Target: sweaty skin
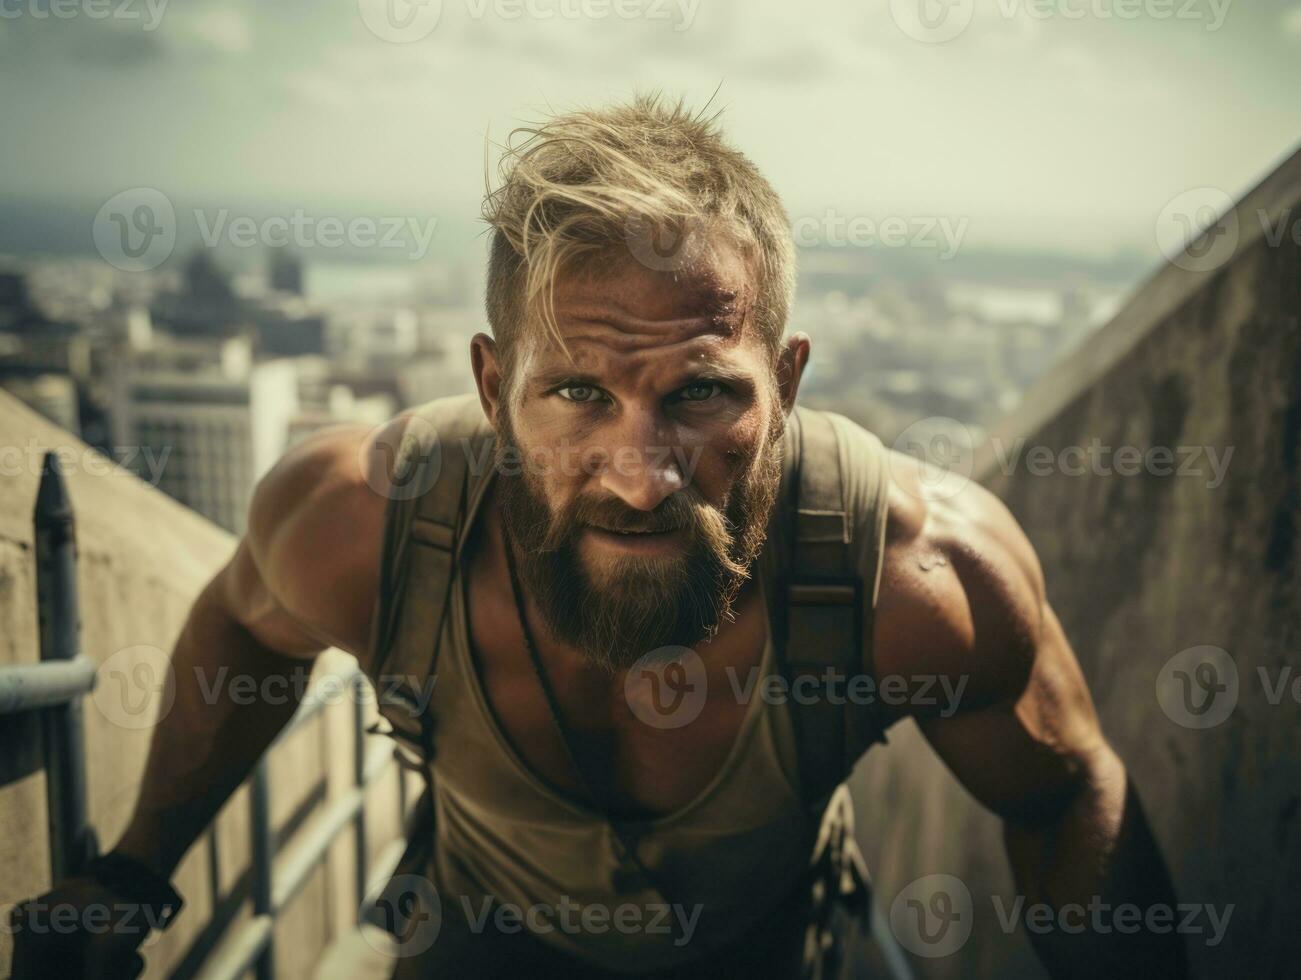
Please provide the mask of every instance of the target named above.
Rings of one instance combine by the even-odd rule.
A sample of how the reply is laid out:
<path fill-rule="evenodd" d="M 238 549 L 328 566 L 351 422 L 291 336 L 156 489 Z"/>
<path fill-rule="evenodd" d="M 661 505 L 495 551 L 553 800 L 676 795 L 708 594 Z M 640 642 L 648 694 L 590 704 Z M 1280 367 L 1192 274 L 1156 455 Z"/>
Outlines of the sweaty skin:
<path fill-rule="evenodd" d="M 887 544 L 875 634 L 876 675 L 937 675 L 964 691 L 957 710 L 899 707 L 894 716 L 913 715 L 938 754 L 967 789 L 1004 821 L 1008 858 L 1026 902 L 1173 902 L 1169 881 L 1120 761 L 1104 739 L 1080 670 L 1048 600 L 1036 555 L 1007 509 L 980 485 L 928 488 L 912 458 L 891 454 Z M 716 504 L 767 435 L 773 396 L 790 412 L 809 353 L 809 338 L 797 332 L 783 342 L 775 366 L 751 330 L 753 272 L 740 254 L 723 245 L 699 270 L 676 275 L 623 262 L 600 275 L 564 277 L 557 283 L 556 318 L 574 361 L 541 341 L 522 349 L 507 391 L 494 341 L 481 333 L 472 341 L 472 366 L 485 412 L 496 423 L 507 399 L 521 445 L 579 444 L 591 459 L 608 461 L 619 447 L 678 446 L 677 457 L 548 477 L 547 492 L 556 502 L 578 493 L 616 496 L 631 509 L 650 510 L 688 479 Z M 197 600 L 176 649 L 177 705 L 158 728 L 135 815 L 118 848 L 169 873 L 294 709 L 203 703 L 191 667 L 288 677 L 331 644 L 365 661 L 377 589 L 385 505 L 374 442 L 396 445 L 404 416 L 379 433 L 344 427 L 318 434 L 290 452 L 259 484 L 239 550 Z M 745 713 L 726 678 L 758 664 L 766 628 L 762 597 L 752 578 L 737 597 L 734 618 L 697 649 L 709 673 L 709 700 L 693 725 L 662 730 L 640 723 L 625 703 L 623 673 L 604 673 L 547 636 L 531 603 L 527 613 L 561 706 L 574 730 L 607 748 L 618 794 L 631 808 L 666 814 L 697 795 L 723 763 Z M 527 764 L 560 788 L 575 789 L 574 775 L 527 656 L 507 577 L 500 512 L 492 494 L 467 550 L 470 629 L 477 668 L 496 715 Z M 1182 949 L 1175 936 L 1086 935 L 1032 938 L 1054 975 L 1176 976 L 1182 972 Z M 591 531 L 584 539 L 582 556 L 594 576 L 614 567 L 629 547 L 672 556 L 673 542 L 625 542 Z M 674 459 L 695 460 L 689 475 Z"/>

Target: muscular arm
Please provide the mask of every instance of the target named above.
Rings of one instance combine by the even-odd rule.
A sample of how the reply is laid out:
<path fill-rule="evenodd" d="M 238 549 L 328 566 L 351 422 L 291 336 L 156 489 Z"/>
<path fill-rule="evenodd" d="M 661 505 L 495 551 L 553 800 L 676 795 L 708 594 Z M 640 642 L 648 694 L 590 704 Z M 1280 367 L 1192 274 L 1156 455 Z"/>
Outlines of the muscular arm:
<path fill-rule="evenodd" d="M 877 668 L 880 675 L 933 673 L 965 686 L 957 711 L 940 712 L 927 707 L 907 708 L 939 755 L 969 791 L 1003 820 L 1005 844 L 1024 909 L 1043 903 L 1055 910 L 1052 929 L 1027 933 L 1053 977 L 1176 977 L 1185 975 L 1183 941 L 1171 931 L 1118 932 L 1114 911 L 1120 904 L 1175 909 L 1171 882 L 1122 762 L 1103 737 L 1083 676 L 1060 625 L 1046 599 L 1041 569 L 1029 542 L 1003 505 L 977 484 L 926 489 L 911 459 L 895 455 L 886 565 L 878 609 Z"/>
<path fill-rule="evenodd" d="M 366 484 L 362 468 L 368 438 L 363 430 L 339 429 L 317 435 L 286 455 L 258 486 L 250 509 L 248 530 L 232 558 L 197 598 L 174 648 L 170 681 L 174 686 L 175 702 L 156 727 L 138 801 L 131 822 L 116 849 L 139 859 L 168 875 L 295 711 L 316 654 L 332 645 L 364 657 L 376 591 L 385 499 Z M 275 694 L 269 698 L 231 695 L 249 689 Z"/>

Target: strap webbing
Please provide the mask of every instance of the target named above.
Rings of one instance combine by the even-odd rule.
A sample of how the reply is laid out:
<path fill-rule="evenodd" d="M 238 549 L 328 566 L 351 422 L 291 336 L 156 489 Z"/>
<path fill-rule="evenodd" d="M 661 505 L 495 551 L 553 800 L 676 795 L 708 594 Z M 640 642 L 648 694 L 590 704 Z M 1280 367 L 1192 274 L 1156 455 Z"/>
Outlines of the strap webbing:
<path fill-rule="evenodd" d="M 863 672 L 864 585 L 855 560 L 852 517 L 845 500 L 840 448 L 835 427 L 824 413 L 797 409 L 791 414 L 786 442 L 789 501 L 782 535 L 786 569 L 778 574 L 778 604 L 781 610 L 778 652 L 790 693 L 787 700 L 797 740 L 802 794 L 806 804 L 818 812 L 837 786 L 846 778 L 861 752 L 885 736 L 865 706 L 844 697 L 848 679 Z"/>
<path fill-rule="evenodd" d="M 431 759 L 433 749 L 429 689 L 436 676 L 438 656 L 471 490 L 487 474 L 471 471 L 472 462 L 489 467 L 491 454 L 484 440 L 492 438 L 476 399 L 449 400 L 437 417 L 416 415 L 409 426 L 399 454 L 395 488 L 428 488 L 410 499 L 394 498 L 390 503 L 381 590 L 381 640 L 371 673 L 380 695 L 378 709 L 392 728 L 392 733 Z M 393 603 L 384 610 L 383 600 Z"/>

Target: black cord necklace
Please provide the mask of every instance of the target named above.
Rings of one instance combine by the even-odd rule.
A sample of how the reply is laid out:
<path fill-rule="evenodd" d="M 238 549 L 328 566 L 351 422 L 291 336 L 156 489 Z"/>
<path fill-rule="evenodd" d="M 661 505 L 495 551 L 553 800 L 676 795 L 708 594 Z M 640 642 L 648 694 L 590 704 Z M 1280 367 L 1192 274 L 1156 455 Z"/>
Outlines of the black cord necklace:
<path fill-rule="evenodd" d="M 616 837 L 623 852 L 622 857 L 632 864 L 641 878 L 672 906 L 668 894 L 640 857 L 637 848 L 642 833 L 628 822 L 613 816 L 613 777 L 606 778 L 600 767 L 592 768 L 592 754 L 584 751 L 567 722 L 535 643 L 529 626 L 514 554 L 514 541 L 503 523 L 503 541 L 514 600 L 526 647 L 580 788 L 595 810 L 599 812 Z M 678 916 L 670 917 L 676 932 Z M 587 767 L 579 760 L 587 757 Z"/>

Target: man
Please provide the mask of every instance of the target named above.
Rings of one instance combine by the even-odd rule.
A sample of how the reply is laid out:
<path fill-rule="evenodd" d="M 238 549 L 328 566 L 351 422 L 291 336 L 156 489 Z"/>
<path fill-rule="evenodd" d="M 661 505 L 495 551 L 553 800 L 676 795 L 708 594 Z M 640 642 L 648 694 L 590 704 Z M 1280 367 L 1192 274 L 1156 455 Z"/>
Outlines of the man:
<path fill-rule="evenodd" d="M 433 944 L 398 959 L 397 976 L 798 975 L 805 953 L 809 850 L 818 825 L 800 803 L 808 780 L 791 713 L 765 697 L 739 697 L 735 678 L 771 678 L 781 649 L 820 640 L 773 629 L 770 612 L 790 554 L 770 546 L 793 480 L 782 463 L 796 447 L 850 500 L 853 561 L 866 590 L 868 624 L 857 669 L 873 678 L 930 677 L 963 694 L 951 711 L 921 703 L 854 705 L 865 731 L 911 716 L 964 786 L 1005 820 L 1007 853 L 1026 903 L 1174 905 L 1168 878 L 1121 762 L 1103 739 L 1080 671 L 1050 607 L 1035 554 L 1009 513 L 978 485 L 930 487 L 917 464 L 840 417 L 794 410 L 810 339 L 783 333 L 795 281 L 787 216 L 771 187 L 707 120 L 647 97 L 625 106 L 555 117 L 506 153 L 502 184 L 486 201 L 493 236 L 486 301 L 493 336 L 475 335 L 470 353 L 478 399 L 434 402 L 375 433 L 327 431 L 294 450 L 259 484 L 239 551 L 199 597 L 175 649 L 176 705 L 157 730 L 138 807 L 109 871 L 62 885 L 55 895 L 79 903 L 125 890 L 124 868 L 160 885 L 293 711 L 293 705 L 205 703 L 199 678 L 220 670 L 286 679 L 329 645 L 348 651 L 380 682 L 396 650 L 438 650 L 431 699 L 407 734 L 430 755 L 437 816 L 422 877 L 437 889 L 444 917 Z M 1032 937 L 1053 976 L 1178 976 L 1184 955 L 1174 935 L 1096 929 L 1085 926 Z M 448 603 L 415 570 L 439 542 L 418 513 L 446 467 L 473 469 L 456 519 Z M 26 948 L 32 964 L 79 956 L 130 973 L 134 944 L 113 937 Z M 659 723 L 655 710 L 694 693 L 689 717 Z M 618 931 L 579 912 L 631 908 Z M 492 909 L 530 909 L 515 929 Z M 649 927 L 655 905 L 666 906 L 670 928 Z"/>

